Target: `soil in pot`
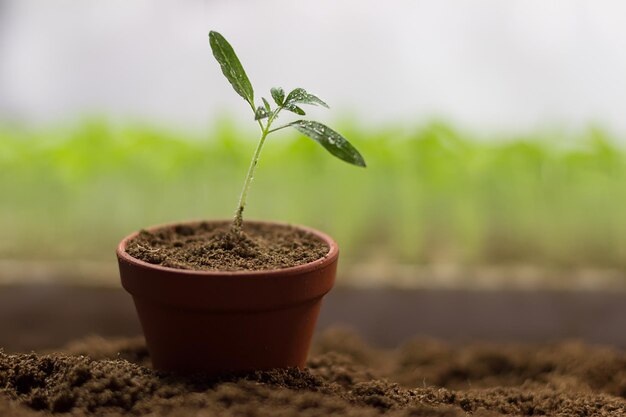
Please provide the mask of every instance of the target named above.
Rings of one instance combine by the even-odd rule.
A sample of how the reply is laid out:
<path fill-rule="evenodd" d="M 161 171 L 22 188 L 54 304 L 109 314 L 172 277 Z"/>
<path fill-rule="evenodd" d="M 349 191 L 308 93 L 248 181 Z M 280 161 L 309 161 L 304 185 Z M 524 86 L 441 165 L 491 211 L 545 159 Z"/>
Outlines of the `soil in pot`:
<path fill-rule="evenodd" d="M 594 347 L 575 342 L 564 342 L 540 345 L 511 345 L 475 344 L 456 346 L 433 340 L 418 338 L 395 350 L 382 350 L 369 346 L 352 333 L 335 329 L 327 332 L 318 339 L 307 369 L 281 369 L 226 376 L 219 379 L 197 376 L 183 378 L 157 372 L 150 368 L 148 354 L 141 339 L 106 340 L 97 338 L 78 341 L 54 354 L 39 353 L 7 355 L 0 352 L 0 416 L 31 417 L 62 413 L 74 416 L 200 416 L 384 416 L 395 417 L 421 416 L 458 417 L 470 415 L 486 417 L 507 416 L 626 416 L 626 352 L 606 347 Z"/>
<path fill-rule="evenodd" d="M 251 223 L 244 223 L 242 233 L 235 233 L 230 230 L 230 222 L 216 223 L 203 223 L 170 226 L 149 230 L 142 230 L 135 239 L 131 240 L 126 248 L 126 252 L 135 258 L 152 264 L 179 269 L 227 271 L 250 270 L 273 270 L 305 264 L 321 258 L 327 254 L 329 249 L 325 243 L 307 231 L 286 225 Z"/>

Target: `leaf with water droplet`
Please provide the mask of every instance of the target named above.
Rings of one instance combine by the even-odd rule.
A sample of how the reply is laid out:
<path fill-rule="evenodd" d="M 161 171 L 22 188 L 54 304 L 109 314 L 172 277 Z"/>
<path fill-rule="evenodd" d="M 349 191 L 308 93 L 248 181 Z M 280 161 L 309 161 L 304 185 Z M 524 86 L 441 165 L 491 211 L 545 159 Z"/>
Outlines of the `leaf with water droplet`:
<path fill-rule="evenodd" d="M 254 101 L 254 94 L 252 86 L 244 70 L 242 65 L 231 46 L 222 35 L 214 31 L 210 31 L 209 36 L 209 40 L 212 51 L 215 58 L 218 62 L 224 75 L 238 94 L 251 104 L 253 105 Z"/>
<path fill-rule="evenodd" d="M 284 107 L 284 109 L 299 115 L 304 115 L 306 114 L 303 109 L 302 109 L 294 104 L 285 104 Z"/>
<path fill-rule="evenodd" d="M 297 130 L 320 144 L 333 155 L 342 160 L 358 166 L 365 167 L 366 163 L 360 153 L 341 135 L 327 126 L 319 122 L 303 120 L 299 120 L 288 124 Z"/>
<path fill-rule="evenodd" d="M 317 105 L 329 108 L 329 106 L 322 100 L 316 96 L 307 92 L 307 91 L 302 88 L 296 88 L 290 92 L 285 100 L 285 103 L 292 104 L 304 104 Z"/>
<path fill-rule="evenodd" d="M 255 112 L 255 120 L 260 120 L 268 117 L 269 115 L 269 113 L 266 109 L 266 108 L 262 106 L 258 106 Z"/>
<path fill-rule="evenodd" d="M 284 90 L 280 87 L 272 87 L 270 91 L 273 99 L 278 106 L 282 106 L 284 102 L 284 99 L 285 95 Z"/>
<path fill-rule="evenodd" d="M 262 100 L 264 104 L 265 110 L 269 113 L 271 112 L 271 108 L 269 102 L 263 97 L 262 96 Z"/>

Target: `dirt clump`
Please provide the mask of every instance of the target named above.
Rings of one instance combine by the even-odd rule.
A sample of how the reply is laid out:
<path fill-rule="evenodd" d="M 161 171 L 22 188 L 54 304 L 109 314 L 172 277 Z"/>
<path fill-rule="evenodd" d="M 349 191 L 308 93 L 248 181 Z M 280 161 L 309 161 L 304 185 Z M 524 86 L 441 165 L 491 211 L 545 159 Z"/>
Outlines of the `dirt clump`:
<path fill-rule="evenodd" d="M 280 269 L 305 264 L 326 256 L 329 251 L 328 245 L 313 234 L 289 225 L 273 225 L 249 222 L 244 224 L 241 232 L 232 232 L 230 222 L 216 223 L 201 222 L 196 224 L 186 224 L 171 226 L 149 231 L 143 230 L 127 244 L 126 252 L 133 257 L 152 264 L 179 269 L 216 271 L 265 270 Z"/>
<path fill-rule="evenodd" d="M 116 417 L 123 415 L 148 416 L 324 416 L 457 417 L 470 415 L 486 417 L 507 416 L 626 416 L 626 353 L 617 349 L 588 346 L 574 341 L 533 346 L 481 344 L 454 346 L 434 340 L 418 338 L 395 350 L 382 350 L 369 346 L 351 332 L 334 329 L 317 338 L 307 369 L 278 369 L 212 378 L 201 375 L 182 377 L 155 371 L 148 366 L 148 355 L 141 339 L 116 339 L 90 338 L 75 342 L 56 353 L 0 354 L 0 416 L 28 417 L 56 415 Z"/>

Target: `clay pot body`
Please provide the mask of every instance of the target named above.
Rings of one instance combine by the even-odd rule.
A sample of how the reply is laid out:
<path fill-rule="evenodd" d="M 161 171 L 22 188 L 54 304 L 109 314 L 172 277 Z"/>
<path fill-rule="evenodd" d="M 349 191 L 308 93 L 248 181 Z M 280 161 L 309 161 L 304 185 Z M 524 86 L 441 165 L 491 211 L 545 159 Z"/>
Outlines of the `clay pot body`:
<path fill-rule="evenodd" d="M 132 295 L 154 368 L 179 373 L 203 372 L 211 374 L 288 367 L 304 367 L 323 296 L 331 289 L 334 282 L 339 250 L 336 243 L 328 236 L 316 230 L 295 226 L 312 233 L 328 245 L 329 251 L 325 257 L 303 265 L 278 270 L 225 272 L 181 270 L 146 263 L 128 255 L 125 250 L 126 245 L 136 234 L 126 237 L 116 249 L 123 287 Z"/>

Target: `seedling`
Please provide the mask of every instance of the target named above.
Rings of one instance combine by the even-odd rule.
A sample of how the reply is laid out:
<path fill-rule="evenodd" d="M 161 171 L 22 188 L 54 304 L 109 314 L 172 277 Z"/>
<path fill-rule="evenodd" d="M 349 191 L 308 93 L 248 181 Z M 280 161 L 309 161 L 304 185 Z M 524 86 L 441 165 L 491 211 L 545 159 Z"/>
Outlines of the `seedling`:
<path fill-rule="evenodd" d="M 210 31 L 209 40 L 214 57 L 218 62 L 223 73 L 234 89 L 250 106 L 261 131 L 261 135 L 247 173 L 231 229 L 235 233 L 240 234 L 243 221 L 243 213 L 249 188 L 253 178 L 262 148 L 268 135 L 284 128 L 291 127 L 320 144 L 333 155 L 340 159 L 357 166 L 366 167 L 365 161 L 358 151 L 341 135 L 327 126 L 319 122 L 308 120 L 297 120 L 278 127 L 272 128 L 282 109 L 302 116 L 306 113 L 299 105 L 315 105 L 330 108 L 323 100 L 301 88 L 296 88 L 286 95 L 283 89 L 279 87 L 272 88 L 270 92 L 275 105 L 273 109 L 266 97 L 261 97 L 262 105 L 255 105 L 253 88 L 242 65 L 232 47 L 224 37 L 216 31 Z"/>

